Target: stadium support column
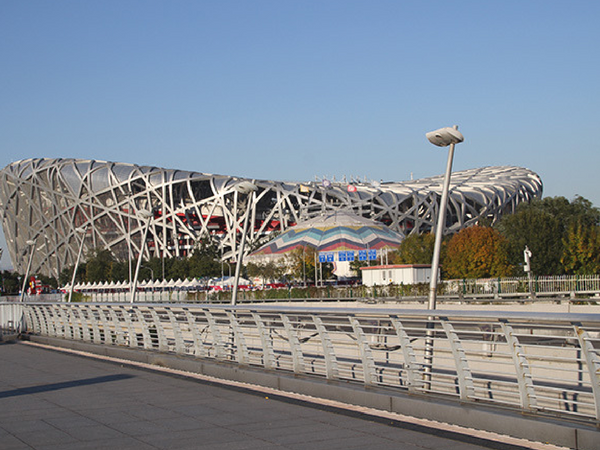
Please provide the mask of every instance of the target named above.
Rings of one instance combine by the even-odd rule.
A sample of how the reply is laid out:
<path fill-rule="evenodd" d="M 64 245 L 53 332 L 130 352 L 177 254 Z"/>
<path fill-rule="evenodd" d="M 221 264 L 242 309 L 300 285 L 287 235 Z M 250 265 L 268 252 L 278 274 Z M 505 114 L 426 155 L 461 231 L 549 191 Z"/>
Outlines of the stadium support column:
<path fill-rule="evenodd" d="M 132 305 L 135 301 L 137 286 L 138 277 L 142 259 L 144 247 L 151 222 L 153 216 L 151 212 L 146 210 L 138 210 L 138 217 L 142 219 L 146 219 L 143 236 L 140 245 L 139 254 L 132 286 L 130 294 L 130 302 Z"/>
<path fill-rule="evenodd" d="M 76 230 L 77 234 L 81 234 L 82 235 L 80 244 L 74 268 L 70 287 L 69 292 L 68 300 L 69 304 L 72 300 L 73 293 L 75 280 L 78 267 L 80 261 L 84 243 L 89 224 L 84 228 L 77 228 Z"/>
<path fill-rule="evenodd" d="M 232 305 L 236 305 L 240 271 L 242 264 L 249 219 L 251 207 L 251 200 L 252 194 L 257 188 L 252 182 L 243 182 L 236 186 L 236 191 L 241 194 L 246 194 L 245 210 L 245 214 L 242 234 L 235 271 L 234 284 L 231 303 Z"/>
<path fill-rule="evenodd" d="M 25 293 L 25 289 L 27 285 L 33 257 L 33 255 L 35 251 L 35 244 L 36 244 L 35 240 L 27 240 L 26 243 L 28 245 L 30 253 L 28 263 L 26 270 L 25 277 L 22 287 L 21 296 L 21 302 L 25 301 L 24 300 Z"/>

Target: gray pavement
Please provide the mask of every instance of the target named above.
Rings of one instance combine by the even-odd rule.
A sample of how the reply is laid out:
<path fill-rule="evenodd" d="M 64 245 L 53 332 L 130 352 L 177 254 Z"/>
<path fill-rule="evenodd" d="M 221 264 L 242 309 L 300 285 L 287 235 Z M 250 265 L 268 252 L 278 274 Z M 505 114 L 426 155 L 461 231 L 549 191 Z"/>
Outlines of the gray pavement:
<path fill-rule="evenodd" d="M 515 449 L 519 447 L 439 430 L 291 400 L 187 378 L 40 348 L 21 343 L 0 344 L 0 449 L 199 449 L 309 449 L 313 450 L 356 449 L 459 449 L 472 450 L 488 448 Z"/>

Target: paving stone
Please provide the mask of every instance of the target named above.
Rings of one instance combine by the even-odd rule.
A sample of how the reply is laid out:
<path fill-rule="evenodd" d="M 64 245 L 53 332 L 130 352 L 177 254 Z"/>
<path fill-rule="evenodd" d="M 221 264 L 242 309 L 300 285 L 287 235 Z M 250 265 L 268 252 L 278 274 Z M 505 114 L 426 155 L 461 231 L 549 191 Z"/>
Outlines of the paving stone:
<path fill-rule="evenodd" d="M 0 449 L 33 449 L 37 450 L 150 449 L 304 450 L 367 449 L 372 450 L 401 449 L 410 450 L 436 448 L 480 450 L 486 447 L 467 440 L 462 442 L 438 436 L 435 430 L 424 431 L 393 426 L 357 415 L 346 414 L 296 401 L 283 401 L 260 394 L 166 374 L 45 349 L 22 343 L 0 345 Z"/>

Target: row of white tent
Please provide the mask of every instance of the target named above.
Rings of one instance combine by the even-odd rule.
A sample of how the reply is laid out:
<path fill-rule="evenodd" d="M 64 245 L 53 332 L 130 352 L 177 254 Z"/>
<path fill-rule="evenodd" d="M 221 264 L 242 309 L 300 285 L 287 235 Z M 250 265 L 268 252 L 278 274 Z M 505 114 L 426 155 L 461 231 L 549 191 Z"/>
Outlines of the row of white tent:
<path fill-rule="evenodd" d="M 234 277 L 226 277 L 201 281 L 197 279 L 173 280 L 145 280 L 138 283 L 138 288 L 145 290 L 192 290 L 200 288 L 204 288 L 214 286 L 232 286 L 234 283 Z M 73 289 L 76 291 L 94 291 L 117 290 L 129 290 L 131 287 L 131 283 L 124 281 L 112 282 L 76 283 Z M 238 284 L 242 285 L 247 285 L 251 282 L 240 277 Z M 71 287 L 70 283 L 61 288 L 65 291 L 69 291 Z"/>

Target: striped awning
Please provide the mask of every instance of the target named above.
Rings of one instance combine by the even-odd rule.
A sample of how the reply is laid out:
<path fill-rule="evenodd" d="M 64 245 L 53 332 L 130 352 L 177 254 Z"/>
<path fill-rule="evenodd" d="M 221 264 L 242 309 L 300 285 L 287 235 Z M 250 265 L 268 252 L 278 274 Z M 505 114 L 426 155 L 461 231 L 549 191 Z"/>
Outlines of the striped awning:
<path fill-rule="evenodd" d="M 253 256 L 285 253 L 298 248 L 311 247 L 320 252 L 391 248 L 397 248 L 403 240 L 402 235 L 398 234 L 379 222 L 361 217 L 349 212 L 338 212 L 333 213 L 302 222 L 293 227 L 251 254 Z"/>

